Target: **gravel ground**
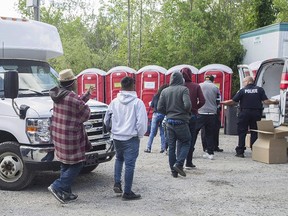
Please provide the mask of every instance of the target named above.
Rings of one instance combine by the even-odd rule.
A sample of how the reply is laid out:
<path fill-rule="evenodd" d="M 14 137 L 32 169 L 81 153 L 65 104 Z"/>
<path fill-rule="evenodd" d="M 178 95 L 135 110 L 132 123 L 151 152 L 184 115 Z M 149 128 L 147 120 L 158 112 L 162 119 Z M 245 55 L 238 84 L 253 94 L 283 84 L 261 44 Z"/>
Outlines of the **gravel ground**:
<path fill-rule="evenodd" d="M 82 175 L 77 178 L 73 186 L 74 192 L 79 195 L 78 201 L 64 205 L 60 204 L 46 189 L 59 174 L 55 172 L 47 172 L 37 175 L 33 184 L 23 191 L 0 191 L 0 215 L 21 215 L 25 216 L 44 215 L 102 215 L 126 215 L 162 215 L 197 215 L 201 216 L 212 215 L 254 215 L 269 216 L 273 215 L 282 216 L 288 215 L 288 196 L 287 191 L 288 179 L 287 164 L 265 164 L 251 160 L 251 149 L 246 150 L 246 158 L 238 158 L 234 156 L 234 149 L 237 142 L 237 136 L 224 135 L 221 128 L 220 135 L 220 147 L 224 149 L 224 153 L 215 153 L 215 160 L 209 160 L 202 158 L 202 150 L 199 136 L 196 145 L 196 149 L 194 162 L 197 168 L 186 171 L 188 177 L 173 178 L 170 174 L 167 155 L 159 153 L 160 149 L 160 138 L 156 136 L 151 154 L 143 153 L 147 142 L 147 136 L 141 140 L 140 154 L 137 163 L 134 179 L 133 190 L 137 193 L 141 193 L 143 199 L 132 201 L 122 201 L 121 197 L 115 195 L 112 189 L 113 185 L 113 169 L 114 161 L 102 164 L 90 174 Z"/>

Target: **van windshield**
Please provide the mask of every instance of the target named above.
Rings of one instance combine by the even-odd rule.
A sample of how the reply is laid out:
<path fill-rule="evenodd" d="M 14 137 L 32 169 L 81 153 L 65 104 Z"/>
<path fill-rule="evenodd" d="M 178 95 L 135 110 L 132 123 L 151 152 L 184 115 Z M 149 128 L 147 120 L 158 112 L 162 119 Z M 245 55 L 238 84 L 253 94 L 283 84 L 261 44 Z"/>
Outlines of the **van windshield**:
<path fill-rule="evenodd" d="M 58 84 L 57 78 L 58 74 L 48 63 L 39 61 L 27 60 L 4 59 L 0 59 L 0 96 L 4 96 L 4 73 L 8 71 L 17 71 L 19 76 L 19 97 L 33 94 L 40 95 L 48 95 L 49 90 Z"/>

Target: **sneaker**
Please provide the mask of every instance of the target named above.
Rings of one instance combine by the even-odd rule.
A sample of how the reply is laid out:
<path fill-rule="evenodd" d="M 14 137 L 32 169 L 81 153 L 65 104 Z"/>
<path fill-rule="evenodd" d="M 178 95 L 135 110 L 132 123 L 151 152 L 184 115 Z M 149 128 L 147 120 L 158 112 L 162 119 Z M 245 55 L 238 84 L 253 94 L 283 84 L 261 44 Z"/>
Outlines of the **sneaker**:
<path fill-rule="evenodd" d="M 122 188 L 120 183 L 115 183 L 114 186 L 113 190 L 115 191 L 113 192 L 120 194 L 118 193 L 123 193 Z"/>
<path fill-rule="evenodd" d="M 197 167 L 192 163 L 193 164 L 187 164 L 185 165 L 185 169 L 189 170 L 190 169 Z"/>
<path fill-rule="evenodd" d="M 205 153 L 203 156 L 203 158 L 206 158 L 212 160 L 214 159 L 214 155 L 212 154 Z"/>
<path fill-rule="evenodd" d="M 144 152 L 147 153 L 151 153 L 151 150 L 149 149 L 145 149 Z"/>
<path fill-rule="evenodd" d="M 66 204 L 65 198 L 63 193 L 60 192 L 55 190 L 51 184 L 48 188 L 48 189 L 57 200 L 63 204 Z"/>
<path fill-rule="evenodd" d="M 244 158 L 245 157 L 243 153 L 238 154 L 240 153 L 236 153 L 235 157 L 236 156 L 237 157 Z"/>
<path fill-rule="evenodd" d="M 212 154 L 208 154 L 208 158 L 209 160 L 213 160 L 214 159 L 214 155 Z"/>
<path fill-rule="evenodd" d="M 176 164 L 174 164 L 173 169 L 182 176 L 184 176 L 185 178 L 186 174 L 183 169 L 184 168 Z"/>
<path fill-rule="evenodd" d="M 141 195 L 140 194 L 136 194 L 132 191 L 129 193 L 124 193 L 122 196 L 122 200 L 131 200 L 140 199 L 141 197 Z"/>
<path fill-rule="evenodd" d="M 175 178 L 179 177 L 178 176 L 178 172 L 174 171 L 172 171 L 171 175 Z"/>
<path fill-rule="evenodd" d="M 77 194 L 69 193 L 71 194 L 67 194 L 64 200 L 66 201 L 64 202 L 72 202 L 76 200 L 77 200 L 78 196 Z"/>
<path fill-rule="evenodd" d="M 164 153 L 165 150 L 161 150 L 160 153 Z"/>
<path fill-rule="evenodd" d="M 225 150 L 218 148 L 220 147 L 217 148 L 213 151 L 218 152 L 223 152 Z"/>

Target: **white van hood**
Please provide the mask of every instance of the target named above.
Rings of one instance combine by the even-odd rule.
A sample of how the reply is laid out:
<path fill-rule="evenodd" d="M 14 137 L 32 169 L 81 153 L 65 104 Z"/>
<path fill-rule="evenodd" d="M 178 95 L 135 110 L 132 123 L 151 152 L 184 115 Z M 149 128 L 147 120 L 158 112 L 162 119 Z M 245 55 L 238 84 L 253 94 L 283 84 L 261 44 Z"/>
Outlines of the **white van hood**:
<path fill-rule="evenodd" d="M 35 118 L 44 117 L 49 117 L 52 115 L 53 103 L 52 99 L 48 96 L 44 97 L 29 97 L 17 98 L 14 100 L 19 108 L 20 108 L 21 105 L 25 105 L 31 107 L 27 110 L 27 114 L 26 117 Z M 105 104 L 95 100 L 91 99 L 87 103 L 92 111 L 106 111 L 108 106 Z M 5 99 L 1 101 L 4 103 L 3 106 L 7 105 L 5 111 L 6 115 L 12 116 L 16 115 L 14 111 L 11 106 L 13 100 L 9 99 Z"/>

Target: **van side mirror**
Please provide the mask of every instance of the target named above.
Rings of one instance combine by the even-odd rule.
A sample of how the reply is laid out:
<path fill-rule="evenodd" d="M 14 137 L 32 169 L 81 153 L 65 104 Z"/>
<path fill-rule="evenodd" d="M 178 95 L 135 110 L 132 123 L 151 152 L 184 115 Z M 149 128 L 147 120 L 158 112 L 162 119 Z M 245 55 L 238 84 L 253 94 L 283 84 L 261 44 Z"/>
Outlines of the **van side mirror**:
<path fill-rule="evenodd" d="M 16 71 L 8 71 L 4 73 L 4 97 L 6 98 L 10 98 L 12 99 L 17 98 L 18 94 L 19 86 L 18 76 L 18 72 Z"/>

